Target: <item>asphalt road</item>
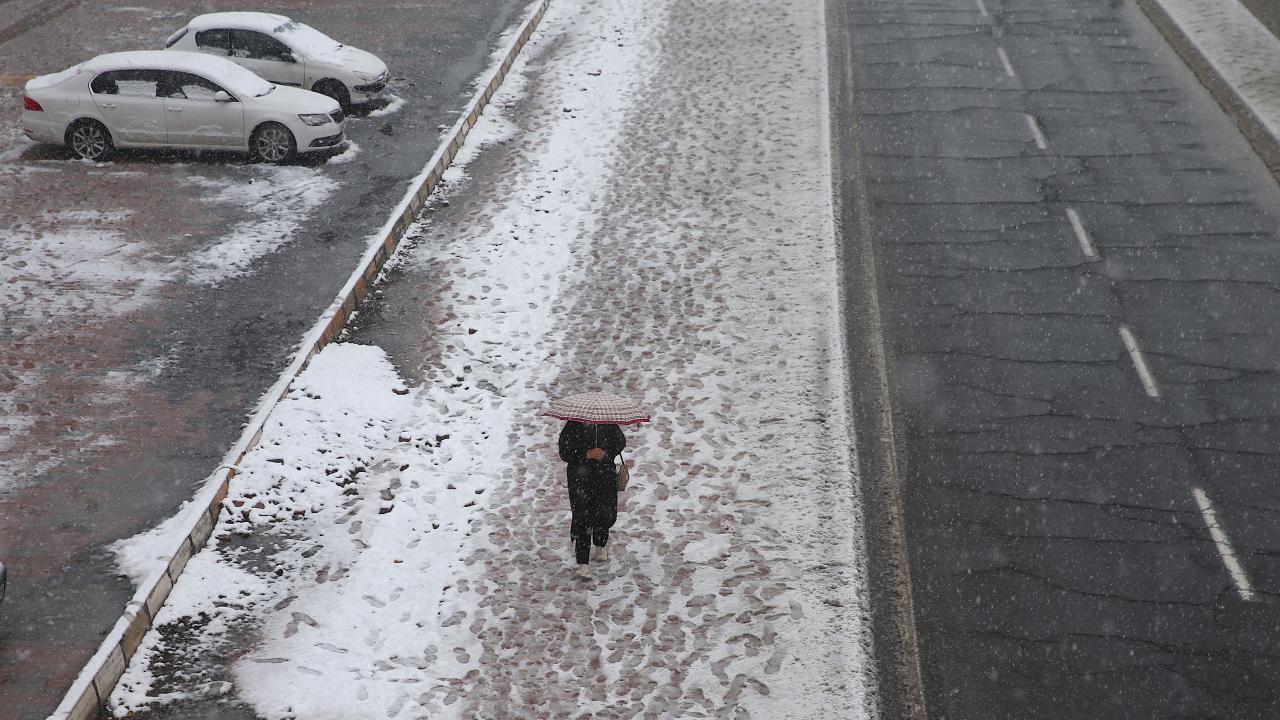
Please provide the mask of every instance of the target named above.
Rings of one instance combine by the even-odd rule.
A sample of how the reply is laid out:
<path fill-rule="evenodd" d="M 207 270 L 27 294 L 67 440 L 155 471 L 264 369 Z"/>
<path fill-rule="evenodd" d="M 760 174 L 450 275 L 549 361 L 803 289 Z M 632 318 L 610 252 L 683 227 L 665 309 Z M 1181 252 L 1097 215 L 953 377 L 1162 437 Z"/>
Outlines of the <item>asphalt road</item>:
<path fill-rule="evenodd" d="M 832 42 L 852 58 L 848 78 L 832 69 L 852 316 L 872 289 L 880 304 L 891 413 L 876 415 L 873 321 L 850 319 L 854 384 L 861 384 L 860 432 L 892 431 L 893 445 L 862 452 L 868 474 L 898 471 L 917 641 L 879 650 L 897 671 L 886 673 L 887 717 L 909 716 L 915 647 L 925 707 L 914 716 L 934 718 L 1264 718 L 1280 711 L 1280 604 L 1280 492 L 1276 491 L 1280 332 L 1273 320 L 1280 311 L 1280 191 L 1242 138 L 1138 10 L 1123 2 L 1056 3 L 1045 0 L 952 0 L 942 3 L 846 2 L 833 13 Z M 879 580 L 877 629 L 883 641 L 904 628 L 893 611 L 892 573 L 873 573 Z M 872 252 L 877 275 L 871 284 L 857 277 Z M 884 502 L 880 479 L 868 485 L 870 503 Z M 893 553 L 883 550 L 879 562 L 891 569 Z"/>
<path fill-rule="evenodd" d="M 56 380 L 36 391 L 0 373 L 4 401 L 35 418 L 4 457 L 45 458 L 0 496 L 0 553 L 10 570 L 10 591 L 0 610 L 0 720 L 46 717 L 117 617 L 134 588 L 116 572 L 105 546 L 172 515 L 213 470 L 236 438 L 254 403 L 275 380 L 303 334 L 337 293 L 374 233 L 436 147 L 439 128 L 453 122 L 504 31 L 521 19 L 526 3 L 515 0 L 436 0 L 418 3 L 353 3 L 315 1 L 253 8 L 281 12 L 329 31 L 384 58 L 393 71 L 392 91 L 406 102 L 403 110 L 385 117 L 352 119 L 347 133 L 362 149 L 351 163 L 324 170 L 340 186 L 290 244 L 256 263 L 249 274 L 213 287 L 185 286 L 166 289 L 162 301 L 105 324 L 94 318 L 52 321 L 34 335 L 12 318 L 0 330 L 0 366 L 56 369 Z M 6 222 L 61 206 L 130 214 L 140 234 L 188 222 L 213 239 L 245 219 L 238 214 L 216 215 L 167 178 L 194 175 L 222 180 L 251 176 L 240 158 L 130 154 L 116 161 L 118 174 L 136 178 L 109 196 L 96 194 L 92 166 L 59 162 L 58 153 L 35 147 L 16 156 L 0 146 L 14 176 L 52 178 L 43 193 L 3 207 Z M 10 106 L 24 76 L 58 70 L 100 52 L 158 46 L 180 18 L 207 10 L 206 3 L 95 3 L 0 0 L 0 84 Z M 150 357 L 167 358 L 142 393 L 109 397 L 111 373 Z M 110 429 L 114 440 L 96 444 L 85 440 L 91 423 Z M 4 123 L 16 123 L 16 113 L 6 113 Z"/>

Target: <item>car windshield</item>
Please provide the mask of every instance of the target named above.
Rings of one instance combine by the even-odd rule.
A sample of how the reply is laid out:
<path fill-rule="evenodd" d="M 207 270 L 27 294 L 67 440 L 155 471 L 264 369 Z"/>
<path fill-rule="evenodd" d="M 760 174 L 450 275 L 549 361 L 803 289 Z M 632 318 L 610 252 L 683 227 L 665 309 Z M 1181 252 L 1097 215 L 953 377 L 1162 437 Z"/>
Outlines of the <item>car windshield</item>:
<path fill-rule="evenodd" d="M 333 53 L 342 48 L 342 44 L 310 26 L 294 21 L 290 21 L 275 28 L 273 33 L 287 39 L 287 44 L 296 49 L 317 56 L 321 56 Z"/>

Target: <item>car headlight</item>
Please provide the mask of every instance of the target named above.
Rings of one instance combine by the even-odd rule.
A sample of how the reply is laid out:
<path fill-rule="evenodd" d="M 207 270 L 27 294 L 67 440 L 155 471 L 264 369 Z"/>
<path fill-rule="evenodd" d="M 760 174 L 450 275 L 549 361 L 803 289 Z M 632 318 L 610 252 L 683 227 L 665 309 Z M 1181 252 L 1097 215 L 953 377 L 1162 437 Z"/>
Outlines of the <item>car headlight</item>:
<path fill-rule="evenodd" d="M 331 117 L 327 114 L 299 114 L 299 117 L 302 122 L 309 126 L 319 126 L 331 122 Z"/>

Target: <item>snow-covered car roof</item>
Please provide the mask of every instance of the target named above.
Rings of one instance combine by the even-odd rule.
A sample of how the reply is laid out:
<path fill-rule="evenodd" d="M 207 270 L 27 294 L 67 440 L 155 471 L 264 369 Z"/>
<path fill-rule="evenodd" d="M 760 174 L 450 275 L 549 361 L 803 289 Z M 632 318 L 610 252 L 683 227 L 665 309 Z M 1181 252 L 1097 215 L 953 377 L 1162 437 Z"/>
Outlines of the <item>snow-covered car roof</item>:
<path fill-rule="evenodd" d="M 187 27 L 194 31 L 223 28 L 253 30 L 269 34 L 282 25 L 292 22 L 290 18 L 283 15 L 260 12 L 238 11 L 236 12 L 220 12 L 204 14 L 195 17 L 188 23 Z"/>
<path fill-rule="evenodd" d="M 226 86 L 229 91 L 242 95 L 261 96 L 271 91 L 275 86 L 241 66 L 226 59 L 202 53 L 179 51 L 153 51 L 147 50 L 110 53 L 98 56 L 76 67 L 96 73 L 112 70 L 135 69 L 163 69 L 205 75 Z M 70 69 L 56 75 L 71 73 Z"/>
<path fill-rule="evenodd" d="M 342 47 L 341 43 L 313 28 L 283 15 L 259 12 L 240 11 L 210 13 L 197 16 L 188 23 L 187 28 L 195 32 L 212 29 L 228 29 L 251 30 L 288 39 L 290 45 L 294 48 L 311 54 L 318 57 L 334 53 Z"/>

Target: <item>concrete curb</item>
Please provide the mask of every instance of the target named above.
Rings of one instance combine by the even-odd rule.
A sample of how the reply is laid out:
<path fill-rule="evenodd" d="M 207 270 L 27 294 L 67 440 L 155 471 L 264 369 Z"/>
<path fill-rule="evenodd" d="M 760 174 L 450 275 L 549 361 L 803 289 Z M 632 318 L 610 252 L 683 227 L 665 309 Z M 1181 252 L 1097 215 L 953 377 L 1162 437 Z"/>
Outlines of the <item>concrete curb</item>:
<path fill-rule="evenodd" d="M 189 506 L 180 526 L 187 530 L 170 556 L 169 562 L 141 584 L 106 638 L 81 672 L 48 720 L 93 720 L 105 704 L 190 558 L 205 545 L 214 527 L 238 464 L 260 441 L 268 416 L 312 357 L 337 337 L 361 300 L 366 296 L 382 269 L 464 143 L 465 138 L 505 78 L 518 55 L 547 10 L 551 0 L 536 0 L 487 82 L 474 94 L 461 116 L 443 136 L 442 143 L 420 174 L 411 181 L 409 190 L 367 250 L 354 273 L 303 340 L 291 364 L 261 400 L 239 441 L 228 453 L 226 462 L 218 468 L 228 470 L 220 477 L 216 471 Z"/>
<path fill-rule="evenodd" d="M 1223 73 L 1223 63 L 1231 62 L 1229 58 L 1222 57 L 1199 41 L 1194 31 L 1186 29 L 1178 20 L 1176 8 L 1167 0 L 1135 0 L 1137 4 L 1219 105 L 1231 118 L 1262 160 L 1274 178 L 1280 181 L 1280 128 L 1272 118 L 1269 122 L 1256 97 L 1251 97 L 1250 91 L 1234 82 Z M 1223 0 L 1230 10 L 1239 13 L 1261 26 L 1238 0 Z"/>

